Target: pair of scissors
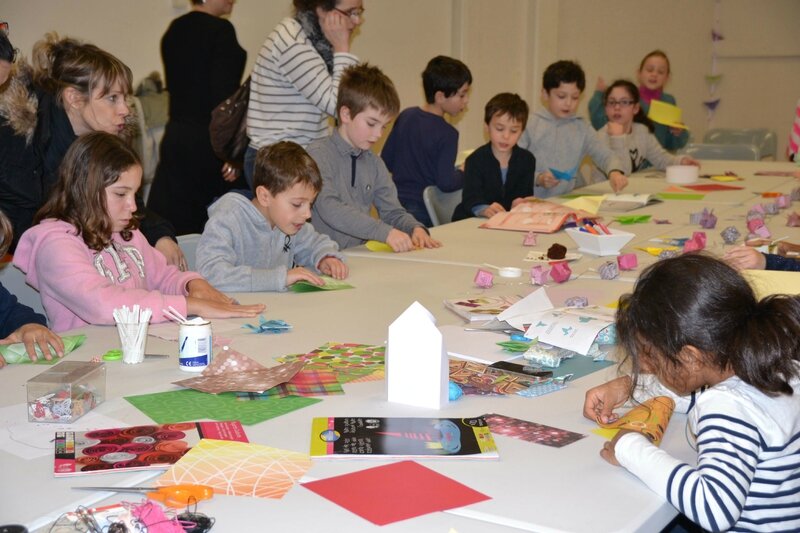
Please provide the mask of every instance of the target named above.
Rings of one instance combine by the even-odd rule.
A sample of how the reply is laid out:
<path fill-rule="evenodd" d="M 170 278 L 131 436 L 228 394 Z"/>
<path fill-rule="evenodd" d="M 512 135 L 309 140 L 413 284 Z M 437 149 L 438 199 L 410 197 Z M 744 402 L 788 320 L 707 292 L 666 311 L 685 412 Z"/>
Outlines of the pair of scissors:
<path fill-rule="evenodd" d="M 196 503 L 213 497 L 213 490 L 210 486 L 195 484 L 180 484 L 158 487 L 73 487 L 74 489 L 85 490 L 114 492 L 137 493 L 145 493 L 146 497 L 163 503 L 168 506 L 177 508 Z"/>

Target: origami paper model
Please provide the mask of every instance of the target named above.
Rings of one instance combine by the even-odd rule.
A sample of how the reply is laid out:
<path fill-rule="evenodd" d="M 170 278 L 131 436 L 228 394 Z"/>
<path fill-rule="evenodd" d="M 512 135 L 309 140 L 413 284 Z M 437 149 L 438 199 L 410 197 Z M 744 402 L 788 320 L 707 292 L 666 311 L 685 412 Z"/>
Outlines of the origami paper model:
<path fill-rule="evenodd" d="M 484 288 L 491 288 L 493 285 L 493 274 L 483 269 L 478 269 L 474 279 L 474 283 L 479 287 Z"/>
<path fill-rule="evenodd" d="M 663 436 L 675 407 L 675 403 L 671 398 L 664 396 L 659 396 L 650 399 L 637 406 L 612 423 L 604 424 L 598 420 L 598 426 L 607 429 L 619 429 L 632 430 L 643 434 L 657 446 L 661 443 Z"/>
<path fill-rule="evenodd" d="M 546 269 L 539 265 L 532 267 L 530 271 L 531 283 L 537 285 L 542 285 L 546 284 L 548 276 L 550 269 Z"/>
<path fill-rule="evenodd" d="M 800 216 L 797 212 L 793 212 L 788 215 L 787 216 L 787 221 L 786 226 L 791 227 L 796 227 L 800 226 Z"/>
<path fill-rule="evenodd" d="M 245 324 L 241 327 L 249 329 L 258 334 L 264 333 L 265 334 L 277 334 L 291 331 L 292 326 L 282 320 L 267 320 L 262 314 L 259 318 L 259 325 Z"/>
<path fill-rule="evenodd" d="M 569 280 L 571 276 L 572 272 L 567 262 L 558 262 L 553 264 L 551 270 L 550 275 L 555 282 L 559 283 L 563 283 Z"/>
<path fill-rule="evenodd" d="M 536 233 L 531 231 L 526 234 L 523 240 L 523 246 L 536 246 L 538 241 L 538 238 Z"/>
<path fill-rule="evenodd" d="M 208 366 L 199 376 L 173 382 L 174 384 L 204 392 L 214 394 L 231 391 L 240 392 L 263 392 L 288 381 L 303 368 L 304 362 L 298 361 L 284 364 L 270 368 L 263 366 L 245 355 L 229 349 L 214 358 Z"/>
<path fill-rule="evenodd" d="M 734 244 L 739 238 L 741 235 L 737 228 L 733 226 L 729 226 L 722 230 L 720 234 L 725 244 L 728 245 Z"/>
<path fill-rule="evenodd" d="M 619 275 L 619 268 L 618 263 L 612 261 L 608 261 L 601 265 L 598 270 L 600 275 L 601 279 L 606 280 L 611 280 L 616 279 Z"/>
<path fill-rule="evenodd" d="M 637 268 L 638 264 L 638 260 L 636 255 L 632 253 L 628 253 L 626 254 L 622 254 L 617 257 L 617 263 L 620 270 L 633 270 Z"/>

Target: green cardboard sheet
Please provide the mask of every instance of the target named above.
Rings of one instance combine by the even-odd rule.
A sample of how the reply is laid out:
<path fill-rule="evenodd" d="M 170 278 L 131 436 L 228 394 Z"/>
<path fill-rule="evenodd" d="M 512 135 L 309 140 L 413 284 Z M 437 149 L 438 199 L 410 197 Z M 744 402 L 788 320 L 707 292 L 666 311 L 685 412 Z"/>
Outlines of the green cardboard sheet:
<path fill-rule="evenodd" d="M 705 196 L 704 194 L 692 193 L 682 193 L 662 192 L 657 194 L 657 197 L 664 200 L 703 200 Z"/>
<path fill-rule="evenodd" d="M 126 397 L 124 398 L 158 424 L 165 424 L 207 419 L 220 420 L 237 420 L 246 425 L 253 425 L 317 403 L 321 399 L 293 396 L 255 402 L 246 402 L 238 401 L 235 393 L 208 394 L 189 389 L 172 391 Z"/>
<path fill-rule="evenodd" d="M 341 280 L 337 280 L 331 277 L 325 276 L 321 276 L 325 283 L 323 286 L 318 286 L 305 280 L 298 281 L 288 288 L 293 292 L 298 293 L 322 291 L 330 291 L 355 288 L 350 284 Z"/>
<path fill-rule="evenodd" d="M 36 344 L 36 351 L 38 358 L 35 362 L 29 358 L 23 343 L 17 343 L 9 345 L 0 345 L 0 353 L 7 364 L 43 364 L 52 365 L 64 359 L 55 356 L 50 360 L 45 359 L 42 354 L 41 349 Z M 64 344 L 64 357 L 83 344 L 86 338 L 85 334 L 66 336 L 61 337 Z"/>

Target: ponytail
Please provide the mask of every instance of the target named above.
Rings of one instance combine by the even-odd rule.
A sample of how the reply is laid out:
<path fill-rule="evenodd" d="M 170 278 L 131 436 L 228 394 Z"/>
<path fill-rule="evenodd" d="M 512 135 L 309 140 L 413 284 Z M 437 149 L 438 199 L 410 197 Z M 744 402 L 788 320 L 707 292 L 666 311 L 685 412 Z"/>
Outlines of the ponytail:
<path fill-rule="evenodd" d="M 738 377 L 767 395 L 792 394 L 793 390 L 788 381 L 799 373 L 796 361 L 800 361 L 800 297 L 789 295 L 773 295 L 765 298 L 757 303 L 754 310 L 741 327 L 735 329 L 725 349 L 726 354 L 725 358 Z"/>

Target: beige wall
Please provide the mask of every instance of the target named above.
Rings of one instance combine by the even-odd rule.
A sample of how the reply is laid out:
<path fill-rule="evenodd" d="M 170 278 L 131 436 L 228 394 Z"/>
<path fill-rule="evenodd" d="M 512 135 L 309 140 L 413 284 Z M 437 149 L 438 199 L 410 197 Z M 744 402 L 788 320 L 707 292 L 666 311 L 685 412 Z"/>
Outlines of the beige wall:
<path fill-rule="evenodd" d="M 382 67 L 397 85 L 403 107 L 419 104 L 423 99 L 419 75 L 428 59 L 438 54 L 454 55 L 469 64 L 475 79 L 469 111 L 455 122 L 462 135 L 462 148 L 473 147 L 483 142 L 482 107 L 487 99 L 499 91 L 519 92 L 533 107 L 539 107 L 540 74 L 545 66 L 557 58 L 578 59 L 586 71 L 590 91 L 597 77 L 633 77 L 641 57 L 652 48 L 662 48 L 669 54 L 674 72 L 667 90 L 675 95 L 694 136 L 700 138 L 709 125 L 701 102 L 708 96 L 704 75 L 711 71 L 711 31 L 715 10 L 714 0 L 365 0 L 366 16 L 352 49 L 360 57 Z M 800 96 L 800 33 L 795 30 L 800 17 L 800 0 L 720 0 L 718 10 L 724 41 L 719 43 L 718 71 L 725 76 L 717 95 L 723 99 L 711 127 L 767 127 L 777 131 L 783 153 L 795 103 Z M 160 70 L 159 40 L 171 19 L 185 12 L 189 0 L 0 0 L 0 19 L 11 22 L 11 39 L 25 54 L 45 31 L 56 29 L 62 33 L 86 39 L 113 52 L 130 65 L 137 80 L 153 70 Z M 247 50 L 249 69 L 263 40 L 275 24 L 290 12 L 290 0 L 239 0 L 231 18 L 243 47 Z M 585 113 L 585 98 L 580 113 Z"/>

